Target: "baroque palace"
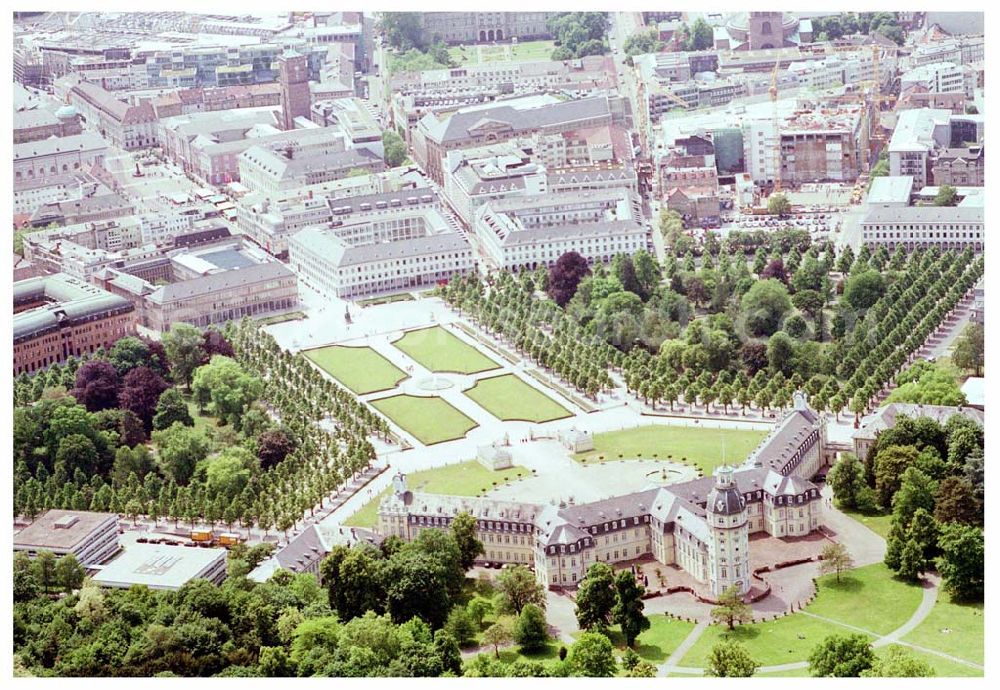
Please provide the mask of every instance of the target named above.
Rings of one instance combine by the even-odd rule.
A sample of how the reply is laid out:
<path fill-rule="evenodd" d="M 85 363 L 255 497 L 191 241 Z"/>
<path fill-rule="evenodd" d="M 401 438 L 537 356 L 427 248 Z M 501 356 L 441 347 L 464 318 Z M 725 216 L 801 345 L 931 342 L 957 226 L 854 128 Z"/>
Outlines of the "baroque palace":
<path fill-rule="evenodd" d="M 820 417 L 806 407 L 804 394 L 796 393 L 794 406 L 740 467 L 721 466 L 713 476 L 667 485 L 590 503 L 547 505 L 424 493 L 408 491 L 404 474 L 395 475 L 392 493 L 380 504 L 378 528 L 382 536 L 395 535 L 410 541 L 423 529 L 447 529 L 455 516 L 466 511 L 477 519 L 477 535 L 484 546 L 483 562 L 531 566 L 539 580 L 551 587 L 574 587 L 596 561 L 616 563 L 651 557 L 661 564 L 681 567 L 716 597 L 733 584 L 742 592 L 750 590 L 749 535 L 762 532 L 775 537 L 796 537 L 809 534 L 821 526 L 820 490 L 810 480 L 827 460 L 824 423 Z"/>

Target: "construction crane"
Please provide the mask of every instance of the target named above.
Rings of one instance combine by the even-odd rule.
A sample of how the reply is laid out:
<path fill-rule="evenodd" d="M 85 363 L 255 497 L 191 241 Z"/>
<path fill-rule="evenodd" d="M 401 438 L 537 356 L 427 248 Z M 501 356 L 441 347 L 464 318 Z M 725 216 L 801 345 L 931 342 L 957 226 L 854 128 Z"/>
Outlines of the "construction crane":
<path fill-rule="evenodd" d="M 775 139 L 773 152 L 774 158 L 774 168 L 775 176 L 774 193 L 781 192 L 781 138 L 779 132 L 778 97 L 778 75 L 780 64 L 780 56 L 779 56 L 772 71 L 771 80 L 769 91 L 772 107 L 772 123 Z"/>

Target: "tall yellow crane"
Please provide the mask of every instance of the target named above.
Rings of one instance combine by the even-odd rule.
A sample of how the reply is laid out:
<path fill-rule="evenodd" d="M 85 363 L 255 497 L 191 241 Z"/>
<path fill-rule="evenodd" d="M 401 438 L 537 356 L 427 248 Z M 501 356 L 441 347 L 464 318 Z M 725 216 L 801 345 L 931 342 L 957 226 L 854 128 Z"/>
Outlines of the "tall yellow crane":
<path fill-rule="evenodd" d="M 776 193 L 781 191 L 781 139 L 779 131 L 778 98 L 778 73 L 780 65 L 780 56 L 779 56 L 772 71 L 769 93 L 772 104 L 772 123 L 775 140 L 773 149 L 775 178 L 774 191 Z"/>

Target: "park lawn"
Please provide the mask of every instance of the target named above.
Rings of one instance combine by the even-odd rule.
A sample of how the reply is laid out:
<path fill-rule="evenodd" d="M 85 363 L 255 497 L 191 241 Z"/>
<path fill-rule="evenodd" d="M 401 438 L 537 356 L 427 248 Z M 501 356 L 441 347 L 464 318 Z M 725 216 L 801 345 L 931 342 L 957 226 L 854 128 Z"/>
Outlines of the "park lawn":
<path fill-rule="evenodd" d="M 684 641 L 695 627 L 694 623 L 680 620 L 661 615 L 649 615 L 650 628 L 638 637 L 635 651 L 641 658 L 655 665 L 664 663 L 678 646 Z M 613 629 L 619 638 L 614 640 L 616 644 L 623 645 L 624 641 L 621 637 L 617 626 Z"/>
<path fill-rule="evenodd" d="M 303 352 L 306 356 L 324 371 L 355 393 L 360 395 L 393 388 L 401 381 L 407 377 L 405 373 L 380 354 L 370 347 L 354 347 L 334 345 Z"/>
<path fill-rule="evenodd" d="M 466 395 L 497 418 L 504 421 L 518 420 L 540 423 L 568 417 L 572 414 L 564 407 L 549 397 L 526 383 L 512 373 L 500 376 L 481 379 L 471 388 L 465 391 Z"/>
<path fill-rule="evenodd" d="M 892 518 L 892 514 L 876 515 L 867 515 L 853 509 L 838 508 L 845 514 L 869 528 L 884 539 L 887 539 L 891 528 Z"/>
<path fill-rule="evenodd" d="M 938 598 L 929 615 L 912 631 L 901 639 L 902 641 L 938 651 L 980 665 L 984 665 L 984 621 L 982 604 L 958 604 L 953 602 L 951 596 L 941 588 L 938 592 Z"/>
<path fill-rule="evenodd" d="M 197 404 L 192 399 L 190 395 L 186 395 L 185 399 L 189 413 L 194 421 L 194 429 L 203 432 L 210 437 L 214 429 L 218 428 L 218 419 L 208 414 L 203 414 L 199 413 Z"/>
<path fill-rule="evenodd" d="M 408 332 L 401 338 L 392 344 L 429 370 L 435 372 L 452 372 L 462 374 L 471 374 L 499 368 L 499 364 L 439 325 Z"/>
<path fill-rule="evenodd" d="M 373 406 L 425 445 L 429 445 L 462 438 L 472 429 L 478 426 L 476 422 L 444 400 L 438 397 L 425 397 L 402 394 L 371 401 Z"/>
<path fill-rule="evenodd" d="M 825 575 L 817 579 L 817 596 L 804 610 L 810 613 L 883 635 L 889 633 L 903 625 L 917 609 L 922 599 L 922 587 L 895 578 L 890 570 L 882 562 L 842 572 L 839 584 L 835 574 Z"/>
<path fill-rule="evenodd" d="M 740 462 L 765 438 L 766 432 L 754 430 L 716 429 L 663 425 L 652 425 L 634 428 L 594 434 L 595 450 L 573 454 L 574 459 L 587 462 L 626 459 L 660 459 L 691 463 L 699 467 L 705 475 L 711 474 L 714 469 L 723 463 L 723 439 L 725 443 L 725 459 L 729 462 Z"/>
<path fill-rule="evenodd" d="M 550 60 L 551 56 L 555 49 L 555 42 L 550 40 L 541 40 L 537 41 L 528 41 L 512 46 L 512 61 L 518 61 Z"/>
<path fill-rule="evenodd" d="M 933 668 L 937 677 L 984 677 L 983 670 L 955 662 L 943 657 L 901 645 L 890 645 L 875 652 L 881 657 L 890 647 L 900 647 L 908 654 L 925 662 Z"/>
<path fill-rule="evenodd" d="M 724 625 L 710 625 L 680 662 L 680 666 L 703 668 L 707 666 L 709 655 L 714 645 L 726 639 L 733 639 L 742 643 L 754 659 L 762 666 L 768 666 L 805 661 L 815 645 L 831 634 L 850 634 L 850 630 L 833 625 L 828 622 L 808 616 L 794 614 L 774 620 L 760 623 L 739 625 L 732 632 Z"/>
<path fill-rule="evenodd" d="M 459 496 L 475 496 L 481 494 L 483 490 L 506 484 L 516 479 L 518 475 L 527 476 L 531 473 L 522 467 L 513 467 L 505 470 L 491 471 L 476 461 L 471 460 L 446 466 L 414 472 L 405 476 L 408 490 Z M 378 508 L 381 502 L 388 494 L 391 488 L 386 488 L 357 512 L 343 523 L 348 526 L 372 528 L 376 525 Z"/>
<path fill-rule="evenodd" d="M 799 668 L 788 670 L 765 673 L 763 672 L 754 673 L 754 677 L 811 677 L 811 676 L 808 666 Z"/>
<path fill-rule="evenodd" d="M 386 488 L 355 513 L 343 521 L 344 526 L 372 529 L 376 528 L 378 516 L 378 509 L 383 499 L 390 494 L 391 488 Z"/>

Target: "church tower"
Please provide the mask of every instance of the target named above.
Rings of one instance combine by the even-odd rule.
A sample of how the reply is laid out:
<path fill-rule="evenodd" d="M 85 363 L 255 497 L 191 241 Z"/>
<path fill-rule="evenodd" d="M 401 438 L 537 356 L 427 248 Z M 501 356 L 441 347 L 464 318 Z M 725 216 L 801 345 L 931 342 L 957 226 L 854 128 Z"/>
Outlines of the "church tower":
<path fill-rule="evenodd" d="M 289 48 L 278 57 L 278 64 L 282 129 L 287 131 L 295 128 L 294 121 L 297 117 L 309 118 L 311 105 L 311 97 L 308 78 L 308 67 L 307 58 L 293 49 Z"/>
<path fill-rule="evenodd" d="M 726 589 L 735 584 L 741 593 L 746 593 L 750 587 L 748 531 L 748 512 L 745 498 L 736 486 L 733 467 L 724 464 L 715 471 L 716 483 L 707 496 L 706 517 L 711 538 L 708 547 L 708 569 L 712 596 L 720 596 Z"/>

